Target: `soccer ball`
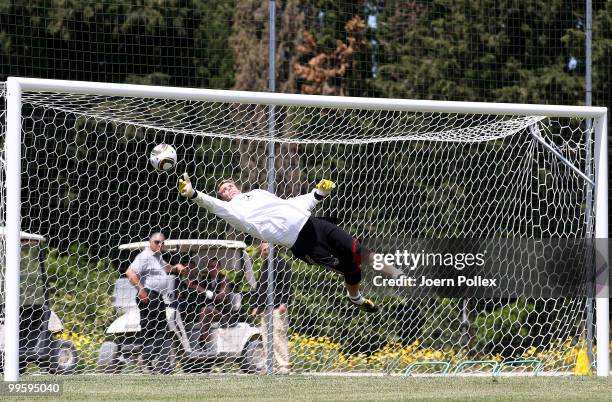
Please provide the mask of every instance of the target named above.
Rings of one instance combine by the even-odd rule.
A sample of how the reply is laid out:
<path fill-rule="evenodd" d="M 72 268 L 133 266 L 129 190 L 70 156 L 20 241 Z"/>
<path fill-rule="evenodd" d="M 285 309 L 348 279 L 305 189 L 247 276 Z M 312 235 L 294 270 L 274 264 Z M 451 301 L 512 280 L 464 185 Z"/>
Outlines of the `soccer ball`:
<path fill-rule="evenodd" d="M 175 149 L 171 145 L 165 144 L 159 144 L 152 149 L 150 156 L 150 162 L 155 169 L 162 171 L 167 171 L 175 167 L 177 160 L 177 154 Z"/>

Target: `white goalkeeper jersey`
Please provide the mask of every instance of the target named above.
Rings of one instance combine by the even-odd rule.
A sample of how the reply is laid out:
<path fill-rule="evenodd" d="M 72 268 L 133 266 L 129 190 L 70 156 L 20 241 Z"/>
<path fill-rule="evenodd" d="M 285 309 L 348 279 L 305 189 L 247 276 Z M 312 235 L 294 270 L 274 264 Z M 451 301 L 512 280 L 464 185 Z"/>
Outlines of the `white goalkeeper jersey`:
<path fill-rule="evenodd" d="M 236 195 L 231 201 L 223 201 L 197 191 L 197 196 L 194 201 L 200 206 L 228 222 L 234 228 L 249 234 L 254 237 L 272 243 L 288 247 L 292 247 L 296 240 L 300 231 L 310 216 L 310 212 L 320 201 L 316 199 L 313 192 L 288 199 L 282 199 L 265 190 L 258 189 Z"/>

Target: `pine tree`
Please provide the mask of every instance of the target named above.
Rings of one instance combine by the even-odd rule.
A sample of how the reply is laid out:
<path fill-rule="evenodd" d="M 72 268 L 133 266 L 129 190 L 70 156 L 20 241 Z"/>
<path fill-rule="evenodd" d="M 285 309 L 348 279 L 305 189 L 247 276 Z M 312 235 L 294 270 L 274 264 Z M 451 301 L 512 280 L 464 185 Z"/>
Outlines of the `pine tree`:
<path fill-rule="evenodd" d="M 577 18 L 583 6 L 571 8 L 563 0 L 522 2 L 503 0 L 474 2 L 467 0 L 435 0 L 427 4 L 416 2 L 394 2 L 385 12 L 379 36 L 384 55 L 374 84 L 385 97 L 455 100 L 555 103 L 576 103 L 583 91 L 583 76 L 565 69 L 570 54 L 575 53 L 577 58 L 581 57 L 582 33 L 575 28 Z"/>

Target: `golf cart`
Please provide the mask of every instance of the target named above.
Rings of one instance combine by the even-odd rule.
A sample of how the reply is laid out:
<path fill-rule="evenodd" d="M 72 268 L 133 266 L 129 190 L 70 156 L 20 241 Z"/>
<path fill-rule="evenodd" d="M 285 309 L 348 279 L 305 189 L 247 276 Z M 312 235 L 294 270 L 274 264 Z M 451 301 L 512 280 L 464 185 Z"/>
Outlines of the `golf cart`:
<path fill-rule="evenodd" d="M 68 374 L 75 371 L 78 361 L 78 357 L 76 349 L 71 341 L 54 339 L 55 335 L 64 331 L 62 322 L 56 313 L 52 311 L 50 305 L 43 247 L 46 238 L 39 235 L 21 232 L 20 298 L 19 353 L 19 367 L 21 372 L 25 371 L 26 365 L 31 362 L 37 364 L 51 374 Z M 2 304 L 0 315 L 0 371 L 4 372 L 5 324 L 5 317 L 4 304 Z M 0 280 L 0 300 L 4 301 L 4 285 L 2 281 L 6 269 L 3 265 Z M 5 228 L 0 226 L 0 239 L 5 237 Z"/>
<path fill-rule="evenodd" d="M 262 372 L 265 366 L 264 351 L 259 328 L 248 323 L 241 314 L 241 295 L 235 292 L 231 292 L 231 314 L 217 323 L 213 323 L 207 342 L 201 341 L 200 323 L 194 322 L 186 322 L 177 300 L 177 284 L 180 279 L 173 275 L 168 275 L 165 295 L 167 326 L 170 337 L 158 340 L 163 343 L 162 352 L 149 359 L 144 359 L 143 347 L 146 341 L 139 335 L 140 327 L 140 316 L 136 301 L 136 290 L 125 277 L 119 278 L 115 285 L 112 298 L 114 306 L 119 317 L 106 329 L 107 340 L 101 345 L 98 363 L 99 371 L 114 373 L 121 370 L 126 362 L 132 361 L 140 365 L 143 370 L 158 373 L 170 373 L 175 369 L 177 362 L 181 363 L 182 370 L 189 373 L 210 371 L 216 363 L 231 361 L 239 363 L 241 370 L 252 373 Z M 241 271 L 252 289 L 256 285 L 252 269 L 252 263 L 246 251 L 246 243 L 239 241 L 211 240 L 165 240 L 166 252 L 188 255 L 200 270 L 206 269 L 207 260 L 216 256 L 224 270 Z M 148 246 L 148 242 L 139 242 L 119 246 L 121 250 L 139 251 Z"/>

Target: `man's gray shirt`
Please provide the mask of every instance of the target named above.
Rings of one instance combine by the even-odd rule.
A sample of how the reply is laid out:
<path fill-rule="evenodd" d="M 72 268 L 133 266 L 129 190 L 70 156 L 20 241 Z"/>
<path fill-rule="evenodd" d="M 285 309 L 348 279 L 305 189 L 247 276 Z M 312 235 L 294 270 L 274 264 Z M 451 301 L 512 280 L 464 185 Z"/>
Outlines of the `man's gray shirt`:
<path fill-rule="evenodd" d="M 169 278 L 164 268 L 167 264 L 160 254 L 156 254 L 149 248 L 147 248 L 140 253 L 139 253 L 130 266 L 131 270 L 139 276 L 141 284 L 146 288 L 155 291 L 163 293 L 167 292 Z"/>

